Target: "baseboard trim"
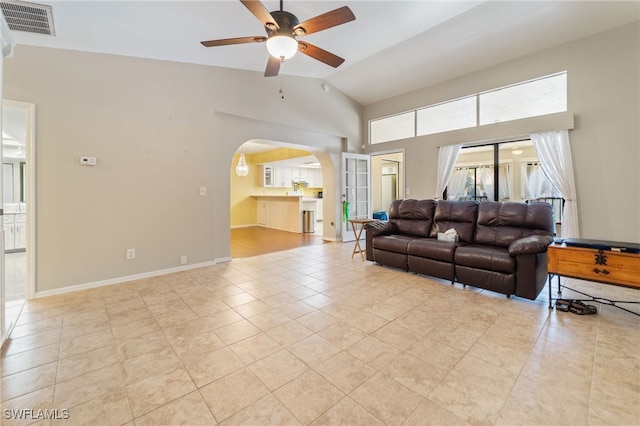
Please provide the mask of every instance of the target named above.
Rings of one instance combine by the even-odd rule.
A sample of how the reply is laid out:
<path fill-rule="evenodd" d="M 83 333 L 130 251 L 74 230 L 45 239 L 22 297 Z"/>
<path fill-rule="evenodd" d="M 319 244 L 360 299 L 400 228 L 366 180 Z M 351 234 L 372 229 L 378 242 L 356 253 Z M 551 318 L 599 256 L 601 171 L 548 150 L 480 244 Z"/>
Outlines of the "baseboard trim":
<path fill-rule="evenodd" d="M 216 265 L 217 261 L 210 261 L 196 264 L 188 265 L 137 274 L 99 281 L 69 286 L 51 290 L 40 291 L 36 291 L 34 298 L 39 298 L 65 294 L 68 293 L 77 291 L 90 289 L 142 279 L 154 277 L 210 266 Z"/>

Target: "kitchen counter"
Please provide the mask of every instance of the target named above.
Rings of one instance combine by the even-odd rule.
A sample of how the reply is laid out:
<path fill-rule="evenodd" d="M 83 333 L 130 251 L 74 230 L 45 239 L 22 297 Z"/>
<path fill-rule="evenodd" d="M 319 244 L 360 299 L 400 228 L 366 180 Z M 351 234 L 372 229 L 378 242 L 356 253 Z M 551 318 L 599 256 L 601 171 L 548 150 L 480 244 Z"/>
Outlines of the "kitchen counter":
<path fill-rule="evenodd" d="M 301 195 L 289 195 L 264 194 L 251 196 L 257 200 L 257 221 L 258 225 L 291 232 L 302 233 L 302 212 L 305 210 L 311 210 L 315 212 L 318 198 L 308 197 Z"/>
<path fill-rule="evenodd" d="M 273 194 L 259 194 L 257 195 L 252 195 L 252 197 L 257 198 L 292 198 L 290 199 L 302 198 L 305 196 L 303 195 L 289 195 L 283 194 L 285 195 Z"/>

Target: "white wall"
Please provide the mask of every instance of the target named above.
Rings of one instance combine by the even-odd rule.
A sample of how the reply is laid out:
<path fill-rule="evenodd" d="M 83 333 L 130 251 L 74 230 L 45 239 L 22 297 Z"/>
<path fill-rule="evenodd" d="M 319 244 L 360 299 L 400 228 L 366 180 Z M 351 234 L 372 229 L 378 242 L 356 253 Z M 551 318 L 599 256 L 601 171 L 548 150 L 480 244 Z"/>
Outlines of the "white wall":
<path fill-rule="evenodd" d="M 411 93 L 366 106 L 363 111 L 363 134 L 366 130 L 368 120 L 419 107 L 566 70 L 568 74 L 568 110 L 576 116 L 575 130 L 570 131 L 578 198 L 579 218 L 582 237 L 623 241 L 640 242 L 640 133 L 640 24 L 637 22 L 530 55 Z M 410 198 L 434 198 L 438 149 L 444 137 L 429 136 L 367 146 L 367 152 L 399 148 L 406 148 L 406 185 Z M 470 142 L 474 142 L 474 132 L 466 132 Z"/>
<path fill-rule="evenodd" d="M 285 100 L 279 98 L 280 79 L 266 79 L 259 73 L 153 60 L 43 48 L 17 46 L 14 57 L 5 62 L 4 98 L 36 103 L 37 233 L 37 292 L 51 293 L 66 287 L 88 284 L 178 267 L 181 255 L 186 255 L 191 265 L 229 258 L 229 174 L 233 153 L 247 139 L 282 135 L 289 142 L 309 145 L 315 150 L 356 151 L 361 143 L 361 107 L 339 91 L 323 92 L 320 80 L 284 76 Z M 79 156 L 95 156 L 99 160 L 96 167 L 79 166 Z M 327 152 L 323 161 L 332 163 L 339 170 L 339 155 Z M 136 260 L 125 260 L 126 248 L 136 248 Z M 208 188 L 207 197 L 198 196 L 202 185 Z"/>

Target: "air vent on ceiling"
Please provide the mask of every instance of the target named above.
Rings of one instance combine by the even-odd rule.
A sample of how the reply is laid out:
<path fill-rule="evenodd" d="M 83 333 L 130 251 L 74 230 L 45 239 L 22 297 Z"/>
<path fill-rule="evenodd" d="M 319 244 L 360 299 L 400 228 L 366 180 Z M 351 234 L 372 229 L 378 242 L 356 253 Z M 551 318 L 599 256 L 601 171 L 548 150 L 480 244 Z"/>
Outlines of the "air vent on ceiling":
<path fill-rule="evenodd" d="M 15 0 L 6 0 L 0 2 L 0 6 L 4 15 L 8 25 L 11 30 L 35 33 L 55 36 L 55 31 L 53 23 L 52 7 L 48 5 L 44 5 Z"/>

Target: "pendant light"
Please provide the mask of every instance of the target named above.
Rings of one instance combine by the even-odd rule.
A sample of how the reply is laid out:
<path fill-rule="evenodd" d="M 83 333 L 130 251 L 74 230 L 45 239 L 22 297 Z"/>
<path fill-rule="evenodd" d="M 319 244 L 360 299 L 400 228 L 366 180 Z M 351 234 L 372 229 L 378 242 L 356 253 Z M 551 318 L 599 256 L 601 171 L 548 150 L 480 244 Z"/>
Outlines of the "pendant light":
<path fill-rule="evenodd" d="M 238 163 L 235 169 L 238 176 L 243 177 L 248 175 L 249 169 L 248 165 L 247 165 L 243 150 L 242 150 L 239 158 Z"/>

